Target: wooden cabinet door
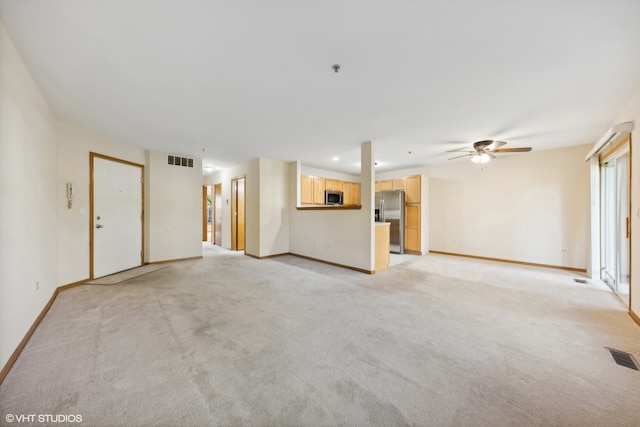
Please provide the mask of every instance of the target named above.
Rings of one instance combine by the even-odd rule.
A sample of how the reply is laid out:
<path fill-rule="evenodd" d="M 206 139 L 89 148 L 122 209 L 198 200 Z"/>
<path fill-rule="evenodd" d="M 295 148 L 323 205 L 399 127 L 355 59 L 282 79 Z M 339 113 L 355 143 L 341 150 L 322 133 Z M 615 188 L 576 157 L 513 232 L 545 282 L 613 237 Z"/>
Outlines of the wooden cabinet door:
<path fill-rule="evenodd" d="M 301 175 L 300 182 L 301 189 L 300 190 L 300 204 L 313 204 L 313 177 L 306 175 Z"/>
<path fill-rule="evenodd" d="M 343 205 L 349 205 L 353 204 L 352 195 L 352 186 L 350 182 L 344 182 L 343 180 Z"/>
<path fill-rule="evenodd" d="M 361 183 L 353 183 L 352 188 L 352 195 L 354 204 L 360 206 L 361 204 Z"/>
<path fill-rule="evenodd" d="M 404 179 L 393 179 L 393 190 L 403 190 L 405 186 L 404 185 Z"/>
<path fill-rule="evenodd" d="M 325 178 L 325 190 L 331 190 L 331 191 L 335 190 L 335 180 L 333 179 Z"/>
<path fill-rule="evenodd" d="M 421 175 L 413 175 L 405 178 L 405 199 L 406 203 L 421 203 Z"/>
<path fill-rule="evenodd" d="M 381 181 L 381 191 L 389 191 L 393 190 L 393 180 L 383 180 L 385 181 Z"/>
<path fill-rule="evenodd" d="M 321 177 L 313 177 L 313 204 L 324 204 L 325 179 Z"/>
<path fill-rule="evenodd" d="M 405 204 L 405 237 L 404 242 L 406 251 L 417 252 L 421 252 L 420 231 L 420 204 Z"/>
<path fill-rule="evenodd" d="M 382 191 L 382 181 L 375 181 L 375 192 L 379 192 Z"/>
<path fill-rule="evenodd" d="M 334 180 L 333 189 L 334 191 L 338 191 L 342 192 L 343 190 L 343 185 L 344 185 L 343 181 L 339 180 Z"/>

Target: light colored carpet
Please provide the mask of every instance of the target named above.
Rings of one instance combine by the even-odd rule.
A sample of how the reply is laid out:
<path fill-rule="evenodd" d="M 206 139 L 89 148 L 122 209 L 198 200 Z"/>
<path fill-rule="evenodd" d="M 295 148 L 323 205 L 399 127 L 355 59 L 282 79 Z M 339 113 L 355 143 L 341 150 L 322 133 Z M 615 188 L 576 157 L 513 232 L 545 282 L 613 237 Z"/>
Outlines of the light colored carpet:
<path fill-rule="evenodd" d="M 637 426 L 640 419 L 640 373 L 614 364 L 605 346 L 640 355 L 640 329 L 629 317 L 619 299 L 599 283 L 577 284 L 570 272 L 437 255 L 418 256 L 372 276 L 291 256 L 259 260 L 207 245 L 203 259 L 187 261 L 111 286 L 80 286 L 61 293 L 0 387 L 0 424 L 7 425 L 4 414 L 80 414 L 86 426 L 202 426 L 206 425 L 237 426 Z"/>
<path fill-rule="evenodd" d="M 164 264 L 149 264 L 146 265 L 103 277 L 87 282 L 84 284 L 95 285 L 110 285 L 123 282 L 136 277 L 168 267 L 168 265 Z"/>

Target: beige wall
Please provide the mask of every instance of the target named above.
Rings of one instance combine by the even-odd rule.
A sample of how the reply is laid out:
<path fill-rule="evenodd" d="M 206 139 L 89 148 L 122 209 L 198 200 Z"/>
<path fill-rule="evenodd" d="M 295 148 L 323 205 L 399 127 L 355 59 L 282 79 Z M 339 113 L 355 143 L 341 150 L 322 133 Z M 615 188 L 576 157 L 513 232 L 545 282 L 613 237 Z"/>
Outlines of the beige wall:
<path fill-rule="evenodd" d="M 0 319 L 0 368 L 4 366 L 58 287 L 89 279 L 89 153 L 93 152 L 145 165 L 145 170 L 157 181 L 145 190 L 149 197 L 146 209 L 148 217 L 147 251 L 158 260 L 184 258 L 201 255 L 201 165 L 199 159 L 187 178 L 167 175 L 159 160 L 162 154 L 151 154 L 148 163 L 143 149 L 119 142 L 58 121 L 4 30 L 0 24 L 0 158 L 4 159 L 0 173 Z M 72 208 L 67 209 L 66 182 L 74 183 L 74 198 Z M 181 208 L 161 209 L 169 205 L 167 198 L 180 201 Z"/>
<path fill-rule="evenodd" d="M 289 252 L 289 211 L 288 204 L 290 199 L 289 186 L 289 163 L 267 159 L 259 159 L 259 195 L 260 199 L 259 206 L 259 251 L 256 255 L 261 257 Z"/>
<path fill-rule="evenodd" d="M 89 278 L 89 264 L 90 220 L 89 215 L 90 207 L 89 203 L 90 173 L 90 152 L 96 153 L 144 165 L 145 161 L 144 150 L 103 136 L 97 135 L 67 123 L 58 122 L 57 154 L 58 174 L 56 187 L 59 193 L 58 204 L 58 260 L 59 270 L 58 285 L 64 285 Z M 60 189 L 65 189 L 66 183 L 73 183 L 74 191 L 74 197 L 72 208 L 68 209 L 66 199 Z"/>
<path fill-rule="evenodd" d="M 630 307 L 637 318 L 640 318 L 640 218 L 634 215 L 637 209 L 640 209 L 640 181 L 637 176 L 640 176 L 640 91 L 638 91 L 616 117 L 612 124 L 623 123 L 621 122 L 635 121 L 635 128 L 632 134 L 632 152 L 631 171 L 632 175 L 631 194 L 631 210 L 632 212 L 631 227 L 631 298 Z"/>
<path fill-rule="evenodd" d="M 372 204 L 374 187 L 373 183 L 374 177 L 373 167 L 374 155 L 373 143 L 363 143 L 361 149 L 361 157 L 362 171 L 360 176 L 362 209 L 358 210 L 296 210 L 296 204 L 299 192 L 299 178 L 302 171 L 301 164 L 294 162 L 290 164 L 290 241 L 290 251 L 296 254 L 334 263 L 369 271 L 374 270 L 374 229 Z M 324 176 L 324 172 L 317 174 Z"/>
<path fill-rule="evenodd" d="M 57 287 L 58 283 L 58 217 L 59 197 L 64 195 L 65 189 L 57 185 L 56 142 L 56 119 L 2 26 L 0 24 L 0 158 L 3 162 L 0 170 L 0 368 L 3 367 Z"/>
<path fill-rule="evenodd" d="M 302 164 L 301 165 L 301 173 L 306 175 L 315 176 L 351 182 L 360 182 L 360 176 L 356 175 L 348 174 L 340 172 L 316 168 Z"/>
<path fill-rule="evenodd" d="M 201 159 L 194 159 L 194 168 L 167 165 L 167 154 L 153 151 L 146 151 L 145 203 L 145 262 L 153 262 L 197 257 L 202 255 L 202 164 Z"/>
<path fill-rule="evenodd" d="M 589 202 L 589 164 L 583 160 L 591 145 L 505 156 L 493 161 L 484 170 L 468 161 L 430 167 L 430 250 L 581 269 L 587 269 Z"/>

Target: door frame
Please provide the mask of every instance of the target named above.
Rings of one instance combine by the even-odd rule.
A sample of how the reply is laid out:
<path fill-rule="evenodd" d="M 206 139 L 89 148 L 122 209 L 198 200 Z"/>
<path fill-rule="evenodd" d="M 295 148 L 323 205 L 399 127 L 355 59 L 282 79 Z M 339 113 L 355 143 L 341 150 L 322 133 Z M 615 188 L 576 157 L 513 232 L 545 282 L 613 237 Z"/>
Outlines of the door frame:
<path fill-rule="evenodd" d="M 632 256 L 631 233 L 630 221 L 631 217 L 632 173 L 632 144 L 631 135 L 630 133 L 614 146 L 600 154 L 598 162 L 599 187 L 602 186 L 601 168 L 603 164 L 609 161 L 614 160 L 628 153 L 628 169 L 627 186 L 629 198 L 627 208 L 627 238 L 628 242 L 627 255 L 629 292 L 627 300 L 617 291 L 620 276 L 620 271 L 618 271 L 619 260 L 616 260 L 616 266 L 615 289 L 607 284 L 617 296 L 627 304 L 629 309 L 631 309 L 632 290 L 631 288 L 632 278 Z M 599 240 L 600 249 L 599 254 L 600 261 L 603 257 L 602 248 L 602 234 Z M 599 201 L 598 211 L 601 212 L 604 201 L 600 196 Z M 606 283 L 602 278 L 602 262 L 600 262 L 600 270 L 598 276 L 599 279 Z M 599 214 L 599 228 L 601 234 L 602 232 L 602 216 Z M 597 190 L 601 192 L 601 187 Z"/>
<path fill-rule="evenodd" d="M 205 242 L 208 240 L 207 237 L 208 232 L 207 227 L 208 223 L 207 220 L 208 208 L 207 203 L 208 189 L 208 185 L 202 185 L 202 207 L 203 211 L 202 220 L 202 241 Z"/>
<path fill-rule="evenodd" d="M 95 225 L 94 218 L 94 159 L 98 158 L 140 168 L 141 172 L 141 230 L 141 265 L 144 265 L 145 253 L 145 241 L 144 237 L 145 219 L 144 203 L 145 197 L 144 185 L 145 169 L 145 165 L 93 152 L 90 152 L 90 175 L 89 198 L 89 218 L 90 256 L 90 279 L 94 279 L 94 229 Z"/>
<path fill-rule="evenodd" d="M 212 229 L 212 244 L 222 246 L 222 221 L 221 217 L 222 213 L 222 183 L 218 183 L 213 185 L 213 194 Z M 218 239 L 216 239 L 217 230 L 218 226 L 220 229 L 220 234 Z M 217 219 L 220 214 L 220 220 Z"/>
<path fill-rule="evenodd" d="M 231 179 L 231 250 L 245 250 L 246 246 L 246 175 L 236 177 Z M 243 231 L 243 240 L 241 249 L 238 248 L 239 244 L 238 239 L 238 216 L 234 214 L 238 211 L 237 206 L 238 202 L 237 185 L 239 181 L 243 181 L 243 191 L 242 198 L 243 204 L 242 215 L 243 219 L 242 223 Z"/>

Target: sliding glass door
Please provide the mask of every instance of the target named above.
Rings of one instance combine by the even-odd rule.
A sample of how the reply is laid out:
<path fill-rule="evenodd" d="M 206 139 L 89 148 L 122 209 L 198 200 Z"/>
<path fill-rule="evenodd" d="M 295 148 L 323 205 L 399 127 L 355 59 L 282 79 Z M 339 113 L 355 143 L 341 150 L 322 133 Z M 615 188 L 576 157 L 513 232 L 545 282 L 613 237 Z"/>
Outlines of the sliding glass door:
<path fill-rule="evenodd" d="M 617 151 L 601 164 L 601 279 L 607 283 L 615 292 L 628 301 L 629 297 L 630 258 L 630 186 L 629 151 L 627 146 Z"/>

